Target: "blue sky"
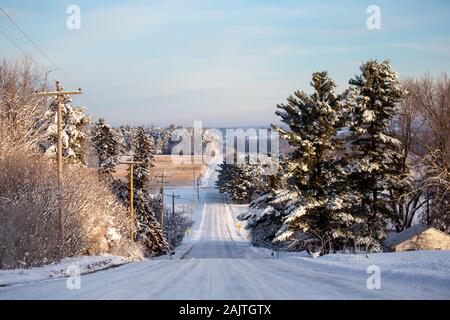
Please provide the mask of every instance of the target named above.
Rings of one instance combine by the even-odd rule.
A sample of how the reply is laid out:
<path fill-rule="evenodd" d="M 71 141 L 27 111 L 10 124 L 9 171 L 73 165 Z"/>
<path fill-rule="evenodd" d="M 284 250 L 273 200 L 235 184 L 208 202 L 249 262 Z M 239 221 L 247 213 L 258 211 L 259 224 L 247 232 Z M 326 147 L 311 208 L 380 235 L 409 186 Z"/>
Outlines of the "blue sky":
<path fill-rule="evenodd" d="M 314 1 L 238 0 L 84 1 L 16 1 L 0 0 L 1 5 L 23 28 L 30 36 L 86 93 L 85 97 L 76 98 L 74 102 L 86 105 L 91 114 L 104 117 L 113 124 L 151 124 L 164 125 L 174 123 L 191 126 L 194 120 L 202 120 L 206 126 L 233 126 L 262 125 L 277 122 L 274 112 L 277 104 L 284 101 L 296 89 L 309 90 L 310 73 L 326 69 L 338 83 L 340 91 L 347 86 L 348 80 L 356 73 L 361 62 L 370 59 L 390 59 L 394 67 L 403 76 L 418 76 L 428 71 L 434 74 L 450 71 L 450 1 Z M 0 13 L 0 28 L 43 65 L 50 65 L 29 42 Z M 81 8 L 81 30 L 66 29 L 66 7 L 73 3 Z M 381 30 L 371 31 L 366 28 L 367 7 L 373 4 L 381 7 Z M 0 34 L 1 56 L 17 58 L 23 55 Z M 74 85 L 56 70 L 51 75 L 61 80 L 69 90 Z"/>

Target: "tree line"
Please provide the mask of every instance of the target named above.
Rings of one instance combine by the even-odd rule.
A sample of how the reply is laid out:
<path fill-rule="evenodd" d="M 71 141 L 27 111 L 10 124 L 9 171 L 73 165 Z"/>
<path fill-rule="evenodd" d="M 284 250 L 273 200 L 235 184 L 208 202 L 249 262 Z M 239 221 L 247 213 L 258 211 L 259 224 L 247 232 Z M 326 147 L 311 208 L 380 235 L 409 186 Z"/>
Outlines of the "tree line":
<path fill-rule="evenodd" d="M 20 60 L 10 60 L 4 59 L 0 61 L 0 268 L 31 267 L 53 262 L 69 256 L 102 254 L 106 253 L 123 256 L 134 260 L 168 251 L 167 237 L 158 222 L 159 198 L 149 193 L 149 169 L 152 165 L 154 154 L 170 153 L 170 136 L 175 127 L 160 128 L 128 127 L 113 128 L 100 118 L 95 124 L 82 106 L 75 106 L 69 98 L 65 97 L 62 104 L 62 134 L 64 169 L 62 186 L 59 190 L 55 164 L 57 147 L 56 99 L 36 96 L 35 91 L 52 91 L 47 75 L 28 58 Z M 132 227 L 129 211 L 129 182 L 113 178 L 119 153 L 133 153 L 134 160 L 140 162 L 134 173 L 134 177 L 137 242 L 130 237 Z M 62 245 L 58 238 L 58 210 L 61 206 L 65 216 L 64 225 L 65 235 Z M 92 170 L 92 157 L 98 158 L 98 170 Z M 92 145 L 95 151 L 94 155 L 87 154 Z"/>
<path fill-rule="evenodd" d="M 221 192 L 228 193 L 234 201 L 251 201 L 250 210 L 239 217 L 247 222 L 255 243 L 271 245 L 283 243 L 293 249 L 300 248 L 325 254 L 339 250 L 380 250 L 390 228 L 399 232 L 418 222 L 433 226 L 448 233 L 450 226 L 449 193 L 450 81 L 445 73 L 437 78 L 426 75 L 419 79 L 399 80 L 399 74 L 394 71 L 389 62 L 368 61 L 361 66 L 361 72 L 349 81 L 349 87 L 341 94 L 336 93 L 336 82 L 325 72 L 313 73 L 311 84 L 313 92 L 297 91 L 284 103 L 277 106 L 276 114 L 284 125 L 274 127 L 295 150 L 284 158 L 277 176 L 267 177 L 257 175 L 257 166 L 248 164 L 223 164 L 220 169 L 218 185 Z"/>

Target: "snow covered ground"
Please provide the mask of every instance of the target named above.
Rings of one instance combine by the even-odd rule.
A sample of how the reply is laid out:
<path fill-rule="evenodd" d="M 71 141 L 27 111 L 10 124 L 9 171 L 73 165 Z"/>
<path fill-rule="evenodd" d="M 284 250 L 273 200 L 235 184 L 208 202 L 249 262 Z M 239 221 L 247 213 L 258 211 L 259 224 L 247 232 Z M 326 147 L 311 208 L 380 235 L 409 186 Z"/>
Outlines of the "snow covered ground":
<path fill-rule="evenodd" d="M 248 240 L 248 234 L 235 218 L 246 207 L 229 204 L 213 187 L 215 175 L 211 174 L 210 179 L 203 183 L 198 210 L 195 215 L 195 222 L 189 235 L 183 242 L 172 260 L 166 257 L 127 264 L 119 267 L 80 276 L 80 289 L 68 289 L 66 279 L 54 279 L 0 287 L 0 299 L 450 299 L 450 251 L 413 252 L 365 255 L 333 255 L 312 259 L 303 253 L 293 254 L 281 254 L 280 258 L 273 259 L 270 250 L 252 247 Z M 367 282 L 371 265 L 380 270 L 380 289 L 368 289 Z M 193 190 L 188 188 L 174 190 L 182 193 L 184 199 L 193 199 Z"/>
<path fill-rule="evenodd" d="M 83 256 L 63 259 L 61 262 L 48 265 L 41 267 L 26 269 L 0 270 L 0 287 L 23 283 L 39 281 L 49 279 L 63 278 L 78 274 L 82 275 L 99 271 L 122 265 L 129 262 L 125 258 L 117 256 L 106 256 Z"/>

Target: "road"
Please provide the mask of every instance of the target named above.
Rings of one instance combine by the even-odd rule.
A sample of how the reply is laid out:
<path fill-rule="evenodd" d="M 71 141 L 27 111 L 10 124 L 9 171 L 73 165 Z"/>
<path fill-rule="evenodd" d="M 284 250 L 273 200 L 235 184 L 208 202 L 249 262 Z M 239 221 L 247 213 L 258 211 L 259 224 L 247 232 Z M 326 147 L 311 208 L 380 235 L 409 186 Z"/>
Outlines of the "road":
<path fill-rule="evenodd" d="M 272 259 L 266 250 L 252 247 L 238 228 L 230 206 L 214 188 L 204 188 L 201 193 L 201 203 L 192 232 L 179 250 L 185 253 L 182 259 L 172 259 L 162 258 L 127 264 L 120 267 L 82 276 L 80 290 L 69 290 L 66 285 L 66 279 L 57 279 L 0 288 L 0 299 L 362 299 L 401 299 L 405 298 L 418 299 L 442 297 L 442 293 L 424 290 L 419 284 L 411 284 L 404 280 L 392 278 L 383 282 L 382 290 L 368 290 L 366 283 L 368 275 L 364 270 L 357 271 L 334 268 L 316 263 L 311 259 Z"/>

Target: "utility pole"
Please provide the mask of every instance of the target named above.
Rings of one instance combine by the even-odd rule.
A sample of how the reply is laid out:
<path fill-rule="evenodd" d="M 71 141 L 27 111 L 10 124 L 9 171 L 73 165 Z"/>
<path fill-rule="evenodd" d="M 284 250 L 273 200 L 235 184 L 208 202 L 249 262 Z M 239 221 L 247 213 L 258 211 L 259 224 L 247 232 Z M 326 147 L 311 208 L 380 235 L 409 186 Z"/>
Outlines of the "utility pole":
<path fill-rule="evenodd" d="M 201 180 L 199 176 L 197 179 L 197 201 L 201 200 L 200 199 L 200 180 Z"/>
<path fill-rule="evenodd" d="M 135 241 L 136 235 L 136 229 L 135 231 L 136 226 L 136 222 L 134 208 L 134 165 L 137 164 L 144 164 L 143 162 L 139 162 L 135 161 L 134 162 L 133 159 L 129 161 L 123 161 L 119 160 L 118 162 L 122 164 L 128 164 L 130 169 L 129 188 L 130 211 L 131 227 L 131 238 L 134 242 Z"/>
<path fill-rule="evenodd" d="M 193 158 L 192 162 L 193 168 L 193 177 L 194 191 L 195 193 L 194 198 L 195 205 L 196 209 L 198 207 L 199 199 L 199 176 L 196 175 L 196 170 L 194 158 Z"/>
<path fill-rule="evenodd" d="M 57 155 L 58 189 L 59 206 L 58 211 L 59 233 L 60 250 L 64 249 L 63 248 L 64 240 L 64 213 L 62 209 L 62 192 L 63 170 L 63 159 L 62 136 L 62 113 L 63 97 L 66 96 L 83 94 L 80 88 L 76 91 L 64 91 L 62 86 L 59 81 L 56 81 L 56 91 L 42 92 L 36 92 L 37 95 L 42 96 L 56 96 L 57 100 L 57 133 L 58 137 L 57 146 Z"/>
<path fill-rule="evenodd" d="M 171 196 L 172 198 L 172 217 L 174 220 L 175 214 L 175 199 L 179 199 L 180 197 L 180 195 L 175 195 L 174 191 Z"/>
<path fill-rule="evenodd" d="M 180 197 L 180 195 L 175 195 L 174 191 L 171 196 L 172 198 L 172 227 L 173 235 L 172 233 L 173 239 L 174 246 L 175 246 L 176 238 L 176 231 L 175 214 L 175 198 L 179 199 Z"/>
<path fill-rule="evenodd" d="M 193 169 L 193 177 L 194 189 L 196 189 L 196 170 L 194 161 L 192 161 Z"/>
<path fill-rule="evenodd" d="M 164 225 L 164 185 L 170 181 L 164 179 L 168 177 L 164 175 L 164 172 L 162 172 L 162 174 L 155 177 L 160 178 L 160 180 L 156 182 L 161 183 L 160 192 L 161 199 L 160 203 L 161 209 L 161 215 L 160 222 L 162 230 L 165 230 L 163 229 Z"/>

